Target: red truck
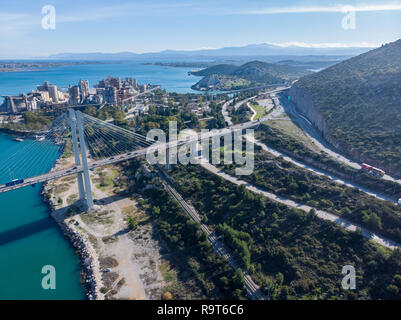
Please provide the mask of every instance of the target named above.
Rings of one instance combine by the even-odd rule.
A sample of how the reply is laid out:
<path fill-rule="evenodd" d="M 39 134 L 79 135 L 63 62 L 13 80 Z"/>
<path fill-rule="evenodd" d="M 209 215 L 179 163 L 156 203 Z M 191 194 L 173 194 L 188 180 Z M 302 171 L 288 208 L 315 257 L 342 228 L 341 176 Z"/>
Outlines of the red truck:
<path fill-rule="evenodd" d="M 361 166 L 363 171 L 367 172 L 378 177 L 383 177 L 385 175 L 385 171 L 381 170 L 383 169 L 376 168 L 365 163 L 364 162 Z"/>

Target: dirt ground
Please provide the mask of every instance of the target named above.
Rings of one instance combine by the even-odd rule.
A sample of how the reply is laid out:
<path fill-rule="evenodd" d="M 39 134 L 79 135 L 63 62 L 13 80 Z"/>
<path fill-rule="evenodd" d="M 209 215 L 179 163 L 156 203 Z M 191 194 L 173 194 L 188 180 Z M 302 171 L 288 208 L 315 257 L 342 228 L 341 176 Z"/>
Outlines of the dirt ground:
<path fill-rule="evenodd" d="M 88 213 L 80 213 L 76 205 L 78 190 L 76 177 L 68 177 L 50 182 L 48 186 L 51 191 L 51 201 L 55 204 L 56 208 L 54 215 L 61 219 L 75 231 L 82 235 L 95 262 L 93 269 L 99 291 L 98 295 L 100 299 L 160 299 L 165 282 L 160 271 L 162 261 L 159 251 L 159 246 L 155 236 L 155 231 L 152 223 L 147 216 L 138 206 L 136 200 L 128 196 L 116 195 L 113 190 L 114 185 L 99 185 L 100 175 L 113 179 L 119 171 L 111 166 L 91 172 L 92 189 L 95 205 L 92 211 Z M 68 167 L 73 166 L 73 158 L 60 160 L 57 167 Z M 138 227 L 134 230 L 129 229 L 127 219 L 130 215 L 138 222 Z"/>

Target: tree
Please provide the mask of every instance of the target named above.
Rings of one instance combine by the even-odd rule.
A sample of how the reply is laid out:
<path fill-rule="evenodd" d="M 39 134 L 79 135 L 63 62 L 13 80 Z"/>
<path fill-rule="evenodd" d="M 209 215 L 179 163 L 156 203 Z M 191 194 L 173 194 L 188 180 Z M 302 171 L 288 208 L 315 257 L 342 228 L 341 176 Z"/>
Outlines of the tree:
<path fill-rule="evenodd" d="M 157 217 L 158 216 L 160 215 L 160 208 L 157 206 L 153 206 L 152 209 L 152 215 Z"/>
<path fill-rule="evenodd" d="M 243 288 L 245 284 L 245 281 L 242 270 L 239 267 L 235 272 L 234 276 L 233 277 L 234 284 L 238 287 Z"/>
<path fill-rule="evenodd" d="M 382 229 L 382 223 L 380 217 L 378 217 L 376 213 L 372 212 L 373 213 L 367 214 L 363 217 L 363 222 L 365 222 L 368 226 L 377 230 L 378 229 Z"/>
<path fill-rule="evenodd" d="M 133 217 L 129 217 L 128 220 L 129 229 L 132 231 L 136 230 L 138 226 L 138 224 L 135 218 Z"/>

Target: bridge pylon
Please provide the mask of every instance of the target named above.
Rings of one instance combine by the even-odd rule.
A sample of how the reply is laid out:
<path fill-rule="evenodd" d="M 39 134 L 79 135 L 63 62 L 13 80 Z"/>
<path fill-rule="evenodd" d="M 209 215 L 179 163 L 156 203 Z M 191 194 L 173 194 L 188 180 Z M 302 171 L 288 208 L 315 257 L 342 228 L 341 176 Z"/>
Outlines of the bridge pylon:
<path fill-rule="evenodd" d="M 82 165 L 83 172 L 78 173 L 78 186 L 80 199 L 86 202 L 87 206 L 87 209 L 91 209 L 93 206 L 93 200 L 91 187 L 90 176 L 87 159 L 87 148 L 84 136 L 83 120 L 81 112 L 69 109 L 71 124 L 72 133 L 73 145 L 75 160 L 76 165 Z M 78 128 L 79 144 L 79 149 L 78 147 L 77 130 Z"/>
<path fill-rule="evenodd" d="M 75 160 L 75 165 L 80 167 L 81 163 L 80 156 L 78 145 L 77 132 L 76 117 L 75 112 L 73 109 L 69 109 L 69 115 L 71 128 L 72 136 L 73 148 Z M 79 192 L 79 197 L 81 200 L 85 200 L 85 192 L 83 180 L 83 174 L 84 173 L 81 172 L 77 173 L 78 188 Z"/>

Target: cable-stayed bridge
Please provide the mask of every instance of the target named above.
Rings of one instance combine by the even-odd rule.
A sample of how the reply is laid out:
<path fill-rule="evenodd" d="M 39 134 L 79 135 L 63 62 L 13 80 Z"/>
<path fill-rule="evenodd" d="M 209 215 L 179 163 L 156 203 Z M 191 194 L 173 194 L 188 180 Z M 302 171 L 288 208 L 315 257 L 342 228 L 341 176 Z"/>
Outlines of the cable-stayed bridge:
<path fill-rule="evenodd" d="M 131 131 L 122 128 L 80 112 L 70 109 L 68 114 L 64 114 L 57 118 L 48 126 L 33 136 L 28 138 L 30 142 L 4 159 L 8 165 L 0 165 L 0 176 L 10 176 L 9 181 L 0 182 L 0 193 L 3 193 L 44 182 L 72 175 L 77 175 L 79 194 L 80 199 L 86 201 L 88 208 L 93 206 L 90 177 L 89 171 L 99 167 L 121 162 L 145 155 L 149 152 L 156 152 L 164 148 L 168 150 L 193 142 L 220 136 L 253 127 L 268 119 L 268 116 L 257 121 L 251 121 L 219 130 L 213 130 L 201 136 L 163 143 L 158 142 Z M 40 163 L 69 152 L 74 155 L 76 165 L 71 168 L 54 170 L 42 172 Z M 32 154 L 32 157 L 28 156 L 22 162 L 20 158 L 22 154 Z M 18 172 L 18 179 L 14 179 L 14 172 Z"/>
<path fill-rule="evenodd" d="M 121 162 L 151 153 L 155 153 L 161 150 L 170 150 L 174 148 L 178 148 L 183 145 L 229 134 L 259 125 L 263 121 L 268 120 L 269 116 L 262 119 L 233 126 L 224 129 L 212 131 L 188 138 L 162 143 L 125 129 L 74 110 L 70 109 L 68 113 L 62 115 L 53 121 L 50 125 L 26 139 L 28 142 L 0 161 L 0 177 L 5 177 L 9 172 L 11 178 L 14 172 L 18 175 L 18 179 L 13 179 L 0 185 L 0 193 L 3 193 L 72 175 L 77 175 L 79 198 L 84 201 L 89 210 L 93 205 L 90 175 L 90 171 L 103 166 Z M 238 267 L 230 253 L 224 249 L 224 245 L 213 235 L 208 232 L 208 238 L 213 248 L 217 254 L 226 258 L 230 266 L 237 270 Z M 64 156 L 69 158 L 74 156 L 74 164 L 71 168 L 59 169 L 49 169 L 41 164 L 50 160 L 60 159 Z M 252 299 L 265 299 L 259 288 L 248 275 L 245 275 L 245 285 L 249 294 Z"/>

